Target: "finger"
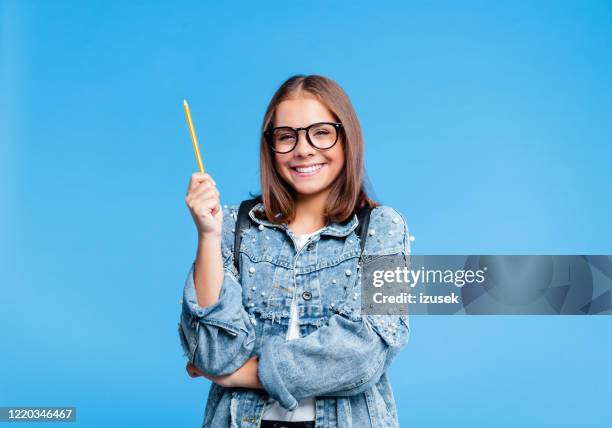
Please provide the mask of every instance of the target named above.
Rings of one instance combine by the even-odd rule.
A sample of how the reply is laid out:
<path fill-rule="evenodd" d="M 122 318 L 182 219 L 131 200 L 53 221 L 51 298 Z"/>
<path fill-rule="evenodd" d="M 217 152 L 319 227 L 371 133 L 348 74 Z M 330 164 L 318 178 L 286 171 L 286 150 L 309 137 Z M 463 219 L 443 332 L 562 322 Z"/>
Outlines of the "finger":
<path fill-rule="evenodd" d="M 185 368 L 189 376 L 193 377 L 193 370 L 191 364 L 192 363 L 188 363 Z"/>
<path fill-rule="evenodd" d="M 199 194 L 187 196 L 185 200 L 188 206 L 192 208 L 196 207 L 201 204 L 205 201 L 209 200 L 213 200 L 219 204 L 219 194 L 213 189 L 209 189 L 199 193 Z"/>
<path fill-rule="evenodd" d="M 207 180 L 196 187 L 188 191 L 186 198 L 192 198 L 207 191 L 214 191 L 218 194 L 220 193 L 219 192 L 217 188 L 208 180 Z"/>
<path fill-rule="evenodd" d="M 197 187 L 202 183 L 206 181 L 210 181 L 214 185 L 216 185 L 215 181 L 212 178 L 209 174 L 200 172 L 194 172 L 191 176 L 188 188 L 188 192 Z"/>
<path fill-rule="evenodd" d="M 187 370 L 188 375 L 193 378 L 201 376 L 200 372 L 195 367 L 191 366 L 189 367 L 188 365 Z"/>
<path fill-rule="evenodd" d="M 191 181 L 200 182 L 209 179 L 213 181 L 212 177 L 210 174 L 203 172 L 193 172 L 191 175 Z"/>
<path fill-rule="evenodd" d="M 199 198 L 200 196 L 201 195 L 210 193 L 212 195 L 216 195 L 217 197 L 220 195 L 218 189 L 215 187 L 209 182 L 202 184 L 187 195 L 188 198 L 195 199 Z"/>
<path fill-rule="evenodd" d="M 202 217 L 206 217 L 209 215 L 214 215 L 220 210 L 220 206 L 219 201 L 213 198 L 209 198 L 211 199 L 206 199 L 195 204 L 193 204 L 191 210 L 198 216 Z"/>
<path fill-rule="evenodd" d="M 202 177 L 204 178 L 197 178 L 190 180 L 188 188 L 187 193 L 188 194 L 192 192 L 196 189 L 204 185 L 211 186 L 215 187 L 214 186 L 214 184 L 213 180 L 207 177 Z"/>
<path fill-rule="evenodd" d="M 196 187 L 193 191 L 189 192 L 185 198 L 186 201 L 198 199 L 203 194 L 207 192 L 212 192 L 211 195 L 215 195 L 219 198 L 219 190 L 215 187 L 208 183 L 204 183 L 199 186 L 201 187 Z"/>

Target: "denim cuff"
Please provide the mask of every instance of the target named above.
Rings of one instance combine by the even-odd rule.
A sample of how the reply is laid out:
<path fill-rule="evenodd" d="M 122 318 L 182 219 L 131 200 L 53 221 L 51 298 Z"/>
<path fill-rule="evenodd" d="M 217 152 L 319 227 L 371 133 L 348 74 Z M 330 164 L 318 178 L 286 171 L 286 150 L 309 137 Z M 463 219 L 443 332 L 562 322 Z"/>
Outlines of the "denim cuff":
<path fill-rule="evenodd" d="M 240 324 L 235 324 L 236 322 L 241 323 L 240 317 L 235 317 L 242 307 L 242 293 L 241 288 L 238 283 L 233 274 L 224 268 L 224 279 L 221 288 L 218 300 L 214 303 L 205 307 L 201 307 L 198 303 L 194 280 L 194 273 L 195 263 L 193 263 L 189 272 L 187 280 L 185 284 L 183 295 L 183 311 L 200 320 L 213 319 L 225 324 L 231 330 L 239 330 Z"/>
<path fill-rule="evenodd" d="M 298 402 L 294 396 L 288 391 L 276 366 L 275 343 L 284 339 L 277 338 L 264 342 L 258 362 L 258 376 L 260 381 L 271 398 L 275 399 L 284 408 L 288 410 L 293 410 L 298 406 Z"/>
<path fill-rule="evenodd" d="M 242 288 L 232 273 L 225 269 L 223 282 L 218 300 L 209 306 L 204 307 L 198 306 L 193 275 L 194 267 L 193 264 L 184 287 L 181 320 L 179 327 L 182 347 L 192 363 L 198 368 L 207 373 L 217 375 L 229 374 L 241 366 L 249 357 L 255 343 L 255 330 L 248 315 L 245 311 L 242 304 Z"/>

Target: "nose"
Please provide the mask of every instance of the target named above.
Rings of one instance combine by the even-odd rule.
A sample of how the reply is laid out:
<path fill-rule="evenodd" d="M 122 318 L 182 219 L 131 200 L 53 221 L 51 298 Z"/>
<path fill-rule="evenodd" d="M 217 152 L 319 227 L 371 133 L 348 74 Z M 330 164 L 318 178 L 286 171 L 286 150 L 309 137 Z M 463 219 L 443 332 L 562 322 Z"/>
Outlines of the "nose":
<path fill-rule="evenodd" d="M 295 148 L 295 152 L 296 156 L 306 157 L 314 154 L 314 147 L 309 143 L 307 139 L 306 130 L 300 130 L 297 134 L 298 139 L 297 144 Z"/>

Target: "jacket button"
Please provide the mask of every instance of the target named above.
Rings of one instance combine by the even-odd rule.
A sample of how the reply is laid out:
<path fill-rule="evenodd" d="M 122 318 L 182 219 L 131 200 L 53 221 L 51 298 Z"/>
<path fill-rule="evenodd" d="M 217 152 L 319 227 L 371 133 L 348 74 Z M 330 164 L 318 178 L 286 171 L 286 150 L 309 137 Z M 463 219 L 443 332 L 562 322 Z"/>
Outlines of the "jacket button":
<path fill-rule="evenodd" d="M 310 251 L 314 249 L 314 243 L 310 243 L 307 247 L 307 251 Z"/>
<path fill-rule="evenodd" d="M 304 291 L 302 295 L 303 299 L 306 300 L 310 300 L 312 296 L 312 294 L 308 291 Z"/>

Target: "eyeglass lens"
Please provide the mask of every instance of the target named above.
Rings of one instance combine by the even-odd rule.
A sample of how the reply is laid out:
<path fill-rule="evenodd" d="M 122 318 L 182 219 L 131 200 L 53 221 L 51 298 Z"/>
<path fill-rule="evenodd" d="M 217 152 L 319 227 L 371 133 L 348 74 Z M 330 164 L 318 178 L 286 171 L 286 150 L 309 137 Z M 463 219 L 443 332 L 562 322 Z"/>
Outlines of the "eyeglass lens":
<path fill-rule="evenodd" d="M 335 126 L 330 124 L 315 124 L 309 128 L 307 137 L 316 148 L 325 149 L 329 148 L 334 145 L 337 139 L 337 130 Z M 274 129 L 272 133 L 272 140 L 275 151 L 282 152 L 287 152 L 292 150 L 298 141 L 298 133 L 292 128 L 280 128 Z"/>

